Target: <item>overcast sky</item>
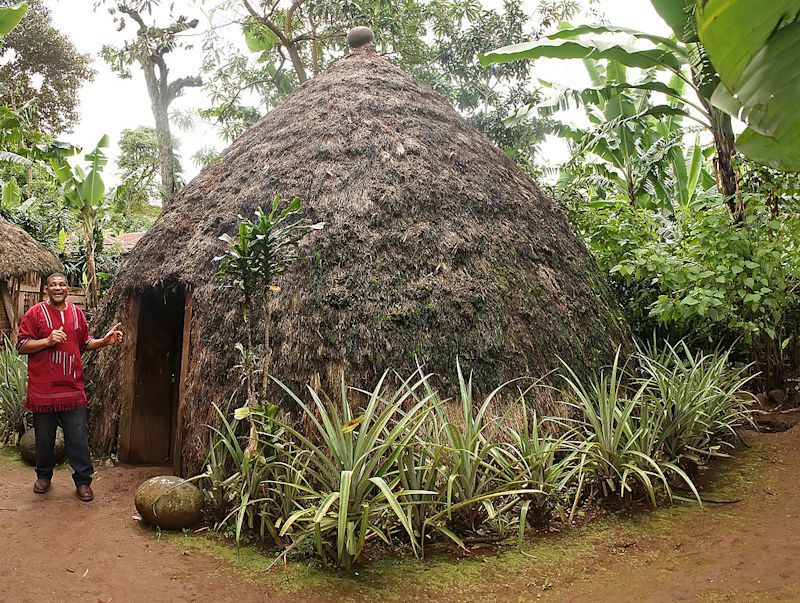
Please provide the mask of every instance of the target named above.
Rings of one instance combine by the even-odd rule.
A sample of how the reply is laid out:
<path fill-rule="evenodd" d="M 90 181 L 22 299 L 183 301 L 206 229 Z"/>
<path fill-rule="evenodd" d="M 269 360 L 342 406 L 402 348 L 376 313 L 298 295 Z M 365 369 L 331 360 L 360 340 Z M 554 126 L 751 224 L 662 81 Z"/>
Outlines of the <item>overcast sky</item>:
<path fill-rule="evenodd" d="M 90 150 L 104 133 L 110 136 L 112 143 L 109 153 L 113 159 L 117 153 L 117 141 L 122 130 L 142 125 L 153 126 L 153 117 L 141 70 L 133 69 L 133 78 L 125 81 L 114 75 L 98 54 L 104 44 L 119 44 L 122 39 L 105 7 L 94 11 L 95 0 L 44 0 L 52 10 L 54 25 L 70 37 L 80 52 L 89 54 L 94 58 L 95 80 L 83 86 L 80 92 L 81 120 L 73 132 L 63 137 Z M 600 0 L 599 7 L 610 23 L 664 35 L 670 34 L 666 24 L 657 15 L 648 0 Z M 173 125 L 173 132 L 181 141 L 181 159 L 187 181 L 196 175 L 199 170 L 190 157 L 202 147 L 213 146 L 221 150 L 225 146 L 212 126 L 198 123 L 191 132 L 181 131 Z M 589 84 L 580 61 L 561 61 L 544 59 L 535 62 L 534 77 L 556 82 L 568 87 L 578 87 Z M 193 51 L 172 53 L 168 58 L 171 79 L 199 73 L 201 51 L 198 46 Z M 187 89 L 186 93 L 172 104 L 171 110 L 208 107 L 210 103 L 201 89 Z M 542 155 L 550 165 L 557 165 L 567 158 L 566 147 L 560 140 L 549 140 L 543 148 Z M 198 9 L 198 2 L 190 0 L 175 0 L 175 13 L 200 17 L 203 28 L 202 14 Z M 487 6 L 500 5 L 500 0 L 484 0 Z"/>

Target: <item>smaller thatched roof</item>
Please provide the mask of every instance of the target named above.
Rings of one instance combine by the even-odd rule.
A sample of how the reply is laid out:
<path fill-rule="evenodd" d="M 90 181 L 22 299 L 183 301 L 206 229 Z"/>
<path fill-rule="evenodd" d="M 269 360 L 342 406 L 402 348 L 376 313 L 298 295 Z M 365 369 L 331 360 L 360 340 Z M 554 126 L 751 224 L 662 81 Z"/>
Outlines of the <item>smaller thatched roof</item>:
<path fill-rule="evenodd" d="M 0 221 L 0 279 L 7 279 L 13 277 L 18 277 L 30 272 L 37 272 L 41 274 L 47 274 L 63 271 L 63 266 L 55 256 L 49 252 L 26 232 L 1 218 Z"/>
<path fill-rule="evenodd" d="M 118 246 L 122 254 L 126 254 L 132 250 L 133 248 L 146 233 L 142 231 L 123 233 L 116 236 L 109 236 L 105 237 L 103 242 L 104 246 Z"/>

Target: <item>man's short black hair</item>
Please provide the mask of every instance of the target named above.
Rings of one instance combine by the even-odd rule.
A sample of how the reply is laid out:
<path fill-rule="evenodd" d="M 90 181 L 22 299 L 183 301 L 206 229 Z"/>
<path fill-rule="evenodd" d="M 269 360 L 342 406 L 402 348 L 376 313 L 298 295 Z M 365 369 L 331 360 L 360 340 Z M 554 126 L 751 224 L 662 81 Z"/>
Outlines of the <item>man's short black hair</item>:
<path fill-rule="evenodd" d="M 49 284 L 50 280 L 54 278 L 58 277 L 62 278 L 69 284 L 67 277 L 63 274 L 59 272 L 56 272 L 49 275 L 46 280 L 46 284 Z"/>

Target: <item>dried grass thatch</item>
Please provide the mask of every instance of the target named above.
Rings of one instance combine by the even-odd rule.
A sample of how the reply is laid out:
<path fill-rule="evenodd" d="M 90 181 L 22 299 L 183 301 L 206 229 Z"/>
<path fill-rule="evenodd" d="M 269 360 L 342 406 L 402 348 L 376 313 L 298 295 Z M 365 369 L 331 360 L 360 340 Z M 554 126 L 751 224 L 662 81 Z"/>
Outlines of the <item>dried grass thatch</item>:
<path fill-rule="evenodd" d="M 5 279 L 22 276 L 30 272 L 35 272 L 46 276 L 54 272 L 60 272 L 64 270 L 63 266 L 54 255 L 49 252 L 26 232 L 0 217 L 0 279 Z"/>
<path fill-rule="evenodd" d="M 560 209 L 509 159 L 455 112 L 447 102 L 369 49 L 362 49 L 307 83 L 244 134 L 212 165 L 185 187 L 128 258 L 98 318 L 102 326 L 117 319 L 129 322 L 127 301 L 149 287 L 190 287 L 195 299 L 184 413 L 183 472 L 195 470 L 204 459 L 207 425 L 216 422 L 212 403 L 224 404 L 237 389 L 234 342 L 244 340 L 237 291 L 221 287 L 214 258 L 224 248 L 217 236 L 236 231 L 238 213 L 249 217 L 258 205 L 267 206 L 275 194 L 300 196 L 310 219 L 326 221 L 326 228 L 305 240 L 305 252 L 316 258 L 281 278 L 282 292 L 272 298 L 272 374 L 288 383 L 314 385 L 335 393 L 343 370 L 352 384 L 372 385 L 387 366 L 406 373 L 414 368 L 416 355 L 450 387 L 455 379 L 455 357 L 475 372 L 475 387 L 484 393 L 507 379 L 528 373 L 538 377 L 555 367 L 560 356 L 579 370 L 606 362 L 629 333 L 599 271 Z M 91 373 L 94 386 L 93 444 L 105 450 L 113 448 L 120 408 L 118 387 L 123 366 L 133 361 L 133 350 L 123 348 L 121 360 L 116 354 L 99 358 Z"/>

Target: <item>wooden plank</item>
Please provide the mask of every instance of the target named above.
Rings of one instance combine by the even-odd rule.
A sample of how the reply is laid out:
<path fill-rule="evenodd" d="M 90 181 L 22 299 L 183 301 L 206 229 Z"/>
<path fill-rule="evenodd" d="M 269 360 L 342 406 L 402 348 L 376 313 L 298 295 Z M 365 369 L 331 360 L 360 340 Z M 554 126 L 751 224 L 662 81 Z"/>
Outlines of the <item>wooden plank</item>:
<path fill-rule="evenodd" d="M 2 300 L 0 303 L 0 335 L 5 334 L 12 339 L 12 343 L 15 343 L 14 339 L 15 335 L 13 328 L 12 319 L 13 311 L 10 297 L 5 280 L 0 280 L 0 299 Z M 0 336 L 0 344 L 2 341 L 2 336 Z"/>
<path fill-rule="evenodd" d="M 2 299 L 2 303 L 4 308 L 10 324 L 13 330 L 14 313 L 12 299 L 7 287 L 6 281 L 0 279 L 0 296 Z"/>
<path fill-rule="evenodd" d="M 122 367 L 120 391 L 120 407 L 118 457 L 123 462 L 129 462 L 130 456 L 132 406 L 133 408 L 137 342 L 140 304 L 138 298 L 134 297 L 128 301 L 128 323 L 123 327 L 125 331 L 124 346 L 119 361 Z"/>
<path fill-rule="evenodd" d="M 182 457 L 182 450 L 184 422 L 183 417 L 186 389 L 186 384 L 190 354 L 191 338 L 191 330 L 194 299 L 192 290 L 187 290 L 184 313 L 179 382 L 179 391 L 177 404 L 176 419 L 174 426 L 173 449 L 172 454 L 174 475 L 183 476 Z"/>
<path fill-rule="evenodd" d="M 20 281 L 17 279 L 12 279 L 12 313 L 11 317 L 12 330 L 15 334 L 17 332 L 22 313 L 18 311 L 20 300 Z"/>

